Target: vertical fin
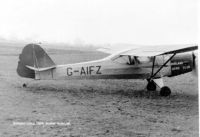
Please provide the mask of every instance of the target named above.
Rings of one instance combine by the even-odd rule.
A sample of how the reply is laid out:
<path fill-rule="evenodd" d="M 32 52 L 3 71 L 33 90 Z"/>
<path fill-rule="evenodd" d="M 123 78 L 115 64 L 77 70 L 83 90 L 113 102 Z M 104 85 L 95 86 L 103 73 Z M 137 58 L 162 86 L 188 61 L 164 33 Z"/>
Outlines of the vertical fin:
<path fill-rule="evenodd" d="M 55 66 L 55 64 L 45 51 L 39 45 L 35 44 L 27 44 L 23 49 L 21 54 L 20 54 L 18 63 L 17 72 L 19 76 L 24 77 L 31 78 L 35 78 L 35 71 L 30 69 L 31 68 L 29 68 L 25 66 L 29 66 L 40 69 L 41 68 L 45 68 Z"/>

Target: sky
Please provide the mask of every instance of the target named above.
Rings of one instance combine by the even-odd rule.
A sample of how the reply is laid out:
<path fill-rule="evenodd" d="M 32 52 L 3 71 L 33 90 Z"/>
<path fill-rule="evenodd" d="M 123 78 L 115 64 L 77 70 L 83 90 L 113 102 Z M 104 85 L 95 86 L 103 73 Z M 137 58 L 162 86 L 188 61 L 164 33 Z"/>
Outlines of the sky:
<path fill-rule="evenodd" d="M 87 44 L 112 44 L 117 43 L 140 44 L 168 44 L 197 43 L 198 39 L 198 21 L 197 14 L 198 0 L 0 0 L 0 37 L 11 40 L 19 39 L 20 40 L 24 40 L 32 42 L 41 42 L 45 41 L 50 42 L 62 42 L 78 44 L 80 43 Z"/>

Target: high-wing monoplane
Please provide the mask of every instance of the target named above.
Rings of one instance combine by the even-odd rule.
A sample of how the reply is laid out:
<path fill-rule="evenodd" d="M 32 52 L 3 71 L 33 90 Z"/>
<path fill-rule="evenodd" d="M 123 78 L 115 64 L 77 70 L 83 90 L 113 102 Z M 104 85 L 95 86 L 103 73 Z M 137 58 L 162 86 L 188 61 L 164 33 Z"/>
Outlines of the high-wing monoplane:
<path fill-rule="evenodd" d="M 24 47 L 22 52 L 19 57 L 17 72 L 19 76 L 39 80 L 46 80 L 51 79 L 55 80 L 62 79 L 146 79 L 148 82 L 147 86 L 147 90 L 156 90 L 156 88 L 160 88 L 160 96 L 167 96 L 171 94 L 170 88 L 164 85 L 163 81 L 163 77 L 171 77 L 190 72 L 195 69 L 196 65 L 195 62 L 196 56 L 193 51 L 198 49 L 197 44 L 179 45 L 155 46 L 132 48 L 128 49 L 115 53 L 114 53 L 107 57 L 102 59 L 93 61 L 62 65 L 56 65 L 39 44 L 29 44 Z M 111 53 L 111 50 L 100 50 L 104 52 Z"/>

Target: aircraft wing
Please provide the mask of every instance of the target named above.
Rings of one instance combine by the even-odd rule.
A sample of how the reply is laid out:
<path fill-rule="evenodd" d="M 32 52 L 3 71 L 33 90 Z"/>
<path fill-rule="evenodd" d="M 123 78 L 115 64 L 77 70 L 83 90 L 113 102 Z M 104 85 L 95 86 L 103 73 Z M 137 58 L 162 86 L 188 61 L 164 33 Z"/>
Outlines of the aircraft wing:
<path fill-rule="evenodd" d="M 109 48 L 100 48 L 96 50 L 98 51 L 109 54 L 113 54 L 117 51 L 115 51 Z"/>
<path fill-rule="evenodd" d="M 137 45 L 131 44 L 121 43 L 117 43 L 119 44 L 108 45 L 108 46 L 97 49 L 97 51 L 99 51 L 109 54 L 118 54 L 118 53 L 132 49 L 138 48 L 144 45 Z"/>
<path fill-rule="evenodd" d="M 186 45 L 167 45 L 155 46 L 143 47 L 131 49 L 125 51 L 121 51 L 123 52 L 119 53 L 119 55 L 123 55 L 140 56 L 156 56 L 160 55 L 169 54 L 180 53 L 187 52 L 191 51 L 196 50 L 198 49 L 198 45 L 196 44 L 188 44 Z"/>

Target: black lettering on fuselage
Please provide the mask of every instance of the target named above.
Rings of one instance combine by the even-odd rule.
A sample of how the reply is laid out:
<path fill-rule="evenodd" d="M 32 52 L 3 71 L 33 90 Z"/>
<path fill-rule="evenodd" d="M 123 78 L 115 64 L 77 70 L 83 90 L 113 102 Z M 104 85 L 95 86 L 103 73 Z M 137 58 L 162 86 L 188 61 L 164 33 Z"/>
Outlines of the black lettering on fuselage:
<path fill-rule="evenodd" d="M 68 68 L 67 69 L 67 74 L 68 76 L 72 76 L 73 72 L 72 73 L 72 68 L 70 67 Z"/>
<path fill-rule="evenodd" d="M 101 66 L 95 66 L 98 68 L 96 72 L 96 74 L 103 74 L 100 72 Z"/>
<path fill-rule="evenodd" d="M 88 76 L 89 72 L 88 67 L 86 67 L 86 73 Z"/>
<path fill-rule="evenodd" d="M 94 71 L 92 68 L 95 66 L 89 66 L 89 74 L 92 74 L 92 71 Z"/>
<path fill-rule="evenodd" d="M 91 75 L 96 73 L 97 74 L 102 74 L 100 70 L 101 70 L 101 66 L 88 66 L 86 67 L 81 67 L 80 74 L 81 75 Z"/>
<path fill-rule="evenodd" d="M 81 67 L 81 70 L 80 75 L 84 75 L 82 74 L 86 75 L 86 73 L 84 67 Z"/>

